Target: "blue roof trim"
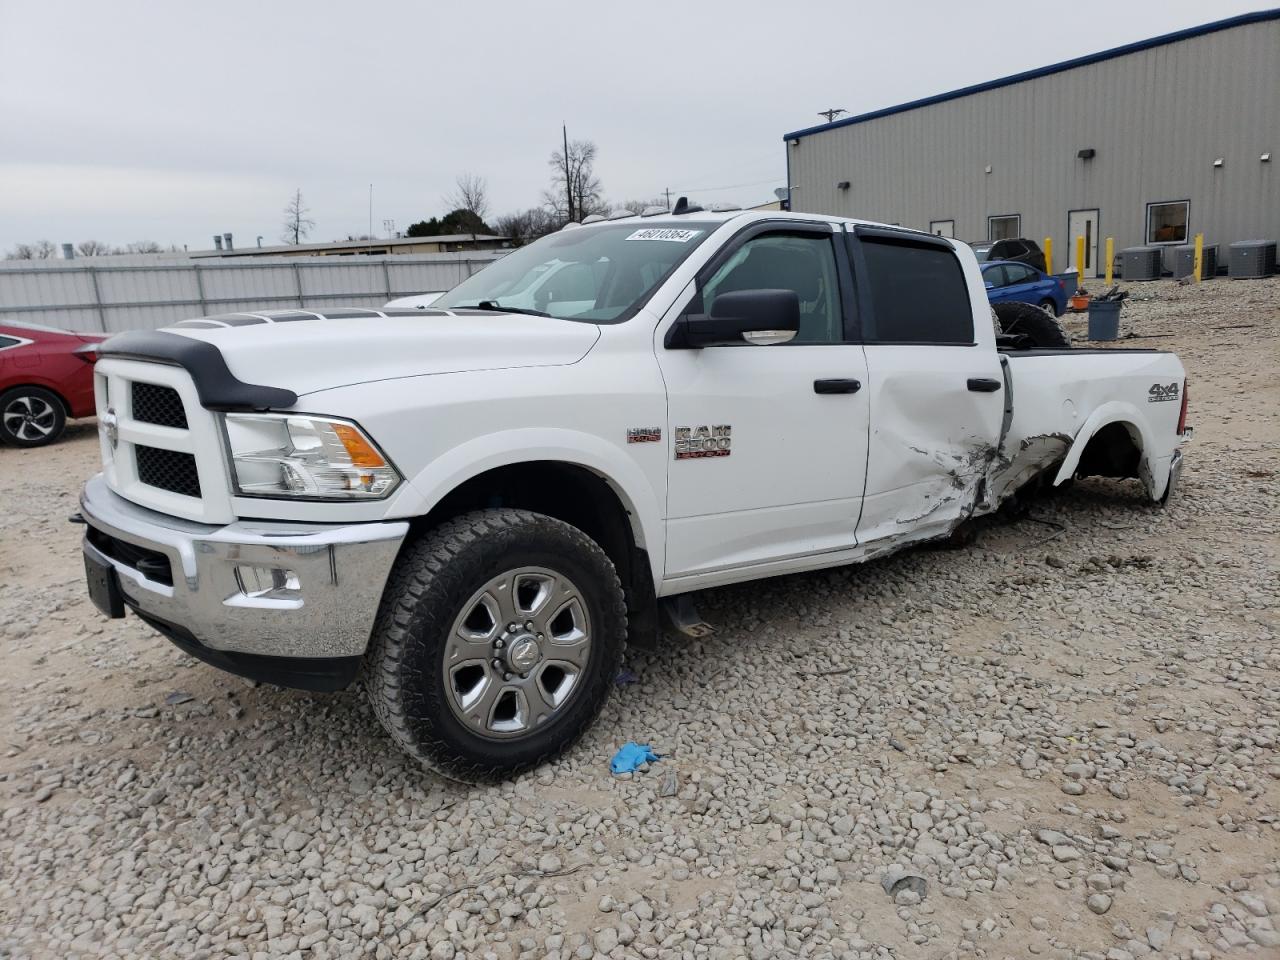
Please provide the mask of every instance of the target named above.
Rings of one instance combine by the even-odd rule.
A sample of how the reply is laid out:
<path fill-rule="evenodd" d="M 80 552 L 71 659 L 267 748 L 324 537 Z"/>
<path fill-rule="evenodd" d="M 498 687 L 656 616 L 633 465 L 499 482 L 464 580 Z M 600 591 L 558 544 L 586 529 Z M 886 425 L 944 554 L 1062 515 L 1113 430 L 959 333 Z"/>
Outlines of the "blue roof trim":
<path fill-rule="evenodd" d="M 784 134 L 783 140 L 791 140 L 904 112 L 980 93 L 1157 47 L 1245 25 L 1280 19 L 1280 7 L 1241 15 L 1110 49 L 936 95 Z"/>

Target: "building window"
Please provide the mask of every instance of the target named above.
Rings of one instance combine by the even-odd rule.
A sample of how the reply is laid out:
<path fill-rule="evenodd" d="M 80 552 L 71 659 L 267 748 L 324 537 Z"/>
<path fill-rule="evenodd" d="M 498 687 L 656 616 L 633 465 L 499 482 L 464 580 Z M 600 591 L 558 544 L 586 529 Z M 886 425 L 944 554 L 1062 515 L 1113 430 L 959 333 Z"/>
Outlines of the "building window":
<path fill-rule="evenodd" d="M 1146 243 L 1151 244 L 1174 243 L 1185 243 L 1188 235 L 1189 209 L 1189 201 L 1151 203 L 1147 205 L 1147 220 Z"/>
<path fill-rule="evenodd" d="M 930 222 L 929 232 L 934 235 L 949 238 L 954 238 L 955 232 L 955 227 L 954 220 L 938 220 Z"/>
<path fill-rule="evenodd" d="M 1021 236 L 1021 220 L 1020 215 L 1015 214 L 1011 215 L 988 216 L 988 241 L 994 241 L 1017 238 Z"/>

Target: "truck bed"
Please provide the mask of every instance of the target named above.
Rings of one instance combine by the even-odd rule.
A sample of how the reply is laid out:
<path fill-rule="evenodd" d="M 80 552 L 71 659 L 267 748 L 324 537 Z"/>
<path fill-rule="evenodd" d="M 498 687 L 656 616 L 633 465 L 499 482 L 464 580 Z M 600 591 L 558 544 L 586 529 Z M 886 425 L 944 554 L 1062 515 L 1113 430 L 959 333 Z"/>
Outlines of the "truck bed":
<path fill-rule="evenodd" d="M 1103 452 L 1083 460 L 1082 469 L 1112 476 L 1132 476 L 1142 480 L 1153 500 L 1163 495 L 1172 456 L 1181 441 L 1178 431 L 1185 372 L 1177 356 L 1165 351 L 1141 348 L 1088 348 L 1063 350 L 1019 350 L 1002 352 L 1006 381 L 1006 425 L 989 484 L 989 500 L 994 506 L 1041 471 L 1062 463 L 1081 462 L 1092 438 Z M 1056 483 L 1069 478 L 1074 472 L 1054 477 Z"/>

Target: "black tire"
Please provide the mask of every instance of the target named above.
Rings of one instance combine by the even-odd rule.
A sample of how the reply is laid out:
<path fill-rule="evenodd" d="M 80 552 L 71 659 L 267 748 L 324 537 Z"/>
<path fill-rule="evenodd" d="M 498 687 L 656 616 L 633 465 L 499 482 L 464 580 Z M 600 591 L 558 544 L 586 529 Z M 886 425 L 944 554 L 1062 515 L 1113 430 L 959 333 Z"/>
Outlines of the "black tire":
<path fill-rule="evenodd" d="M 489 509 L 466 514 L 447 522 L 404 547 L 386 587 L 363 668 L 364 685 L 379 721 L 399 747 L 421 763 L 449 777 L 469 782 L 495 780 L 540 765 L 565 751 L 589 728 L 607 699 L 620 666 L 625 645 L 627 619 L 622 589 L 614 566 L 602 549 L 579 529 L 548 516 L 518 509 Z M 492 579 L 519 568 L 540 568 L 568 579 L 581 599 L 589 625 L 589 655 L 563 705 L 554 709 L 546 724 L 506 739 L 494 739 L 475 730 L 453 713 L 459 697 L 445 676 L 445 659 L 459 618 Z M 496 669 L 491 676 L 487 659 L 483 667 L 485 681 L 503 687 Z"/>
<path fill-rule="evenodd" d="M 1030 349 L 1071 349 L 1070 341 L 1059 321 L 1031 303 L 999 303 L 993 306 L 1002 333 L 1022 336 Z"/>
<path fill-rule="evenodd" d="M 18 447 L 38 447 L 52 443 L 61 437 L 66 427 L 66 410 L 60 397 L 45 388 L 34 386 L 12 388 L 0 396 L 0 442 Z"/>

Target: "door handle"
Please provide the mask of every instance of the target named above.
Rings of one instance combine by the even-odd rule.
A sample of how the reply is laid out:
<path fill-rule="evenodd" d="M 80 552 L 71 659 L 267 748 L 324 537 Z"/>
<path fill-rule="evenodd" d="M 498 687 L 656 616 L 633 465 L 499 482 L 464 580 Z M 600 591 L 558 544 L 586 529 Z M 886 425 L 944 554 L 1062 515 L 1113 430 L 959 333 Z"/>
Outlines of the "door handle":
<path fill-rule="evenodd" d="M 861 388 L 861 382 L 856 379 L 820 379 L 814 381 L 813 386 L 814 392 L 818 394 L 850 394 L 858 392 Z"/>
<path fill-rule="evenodd" d="M 990 378 L 969 378 L 967 382 L 968 391 L 979 392 L 993 392 L 998 391 L 1001 387 L 1001 381 Z"/>

